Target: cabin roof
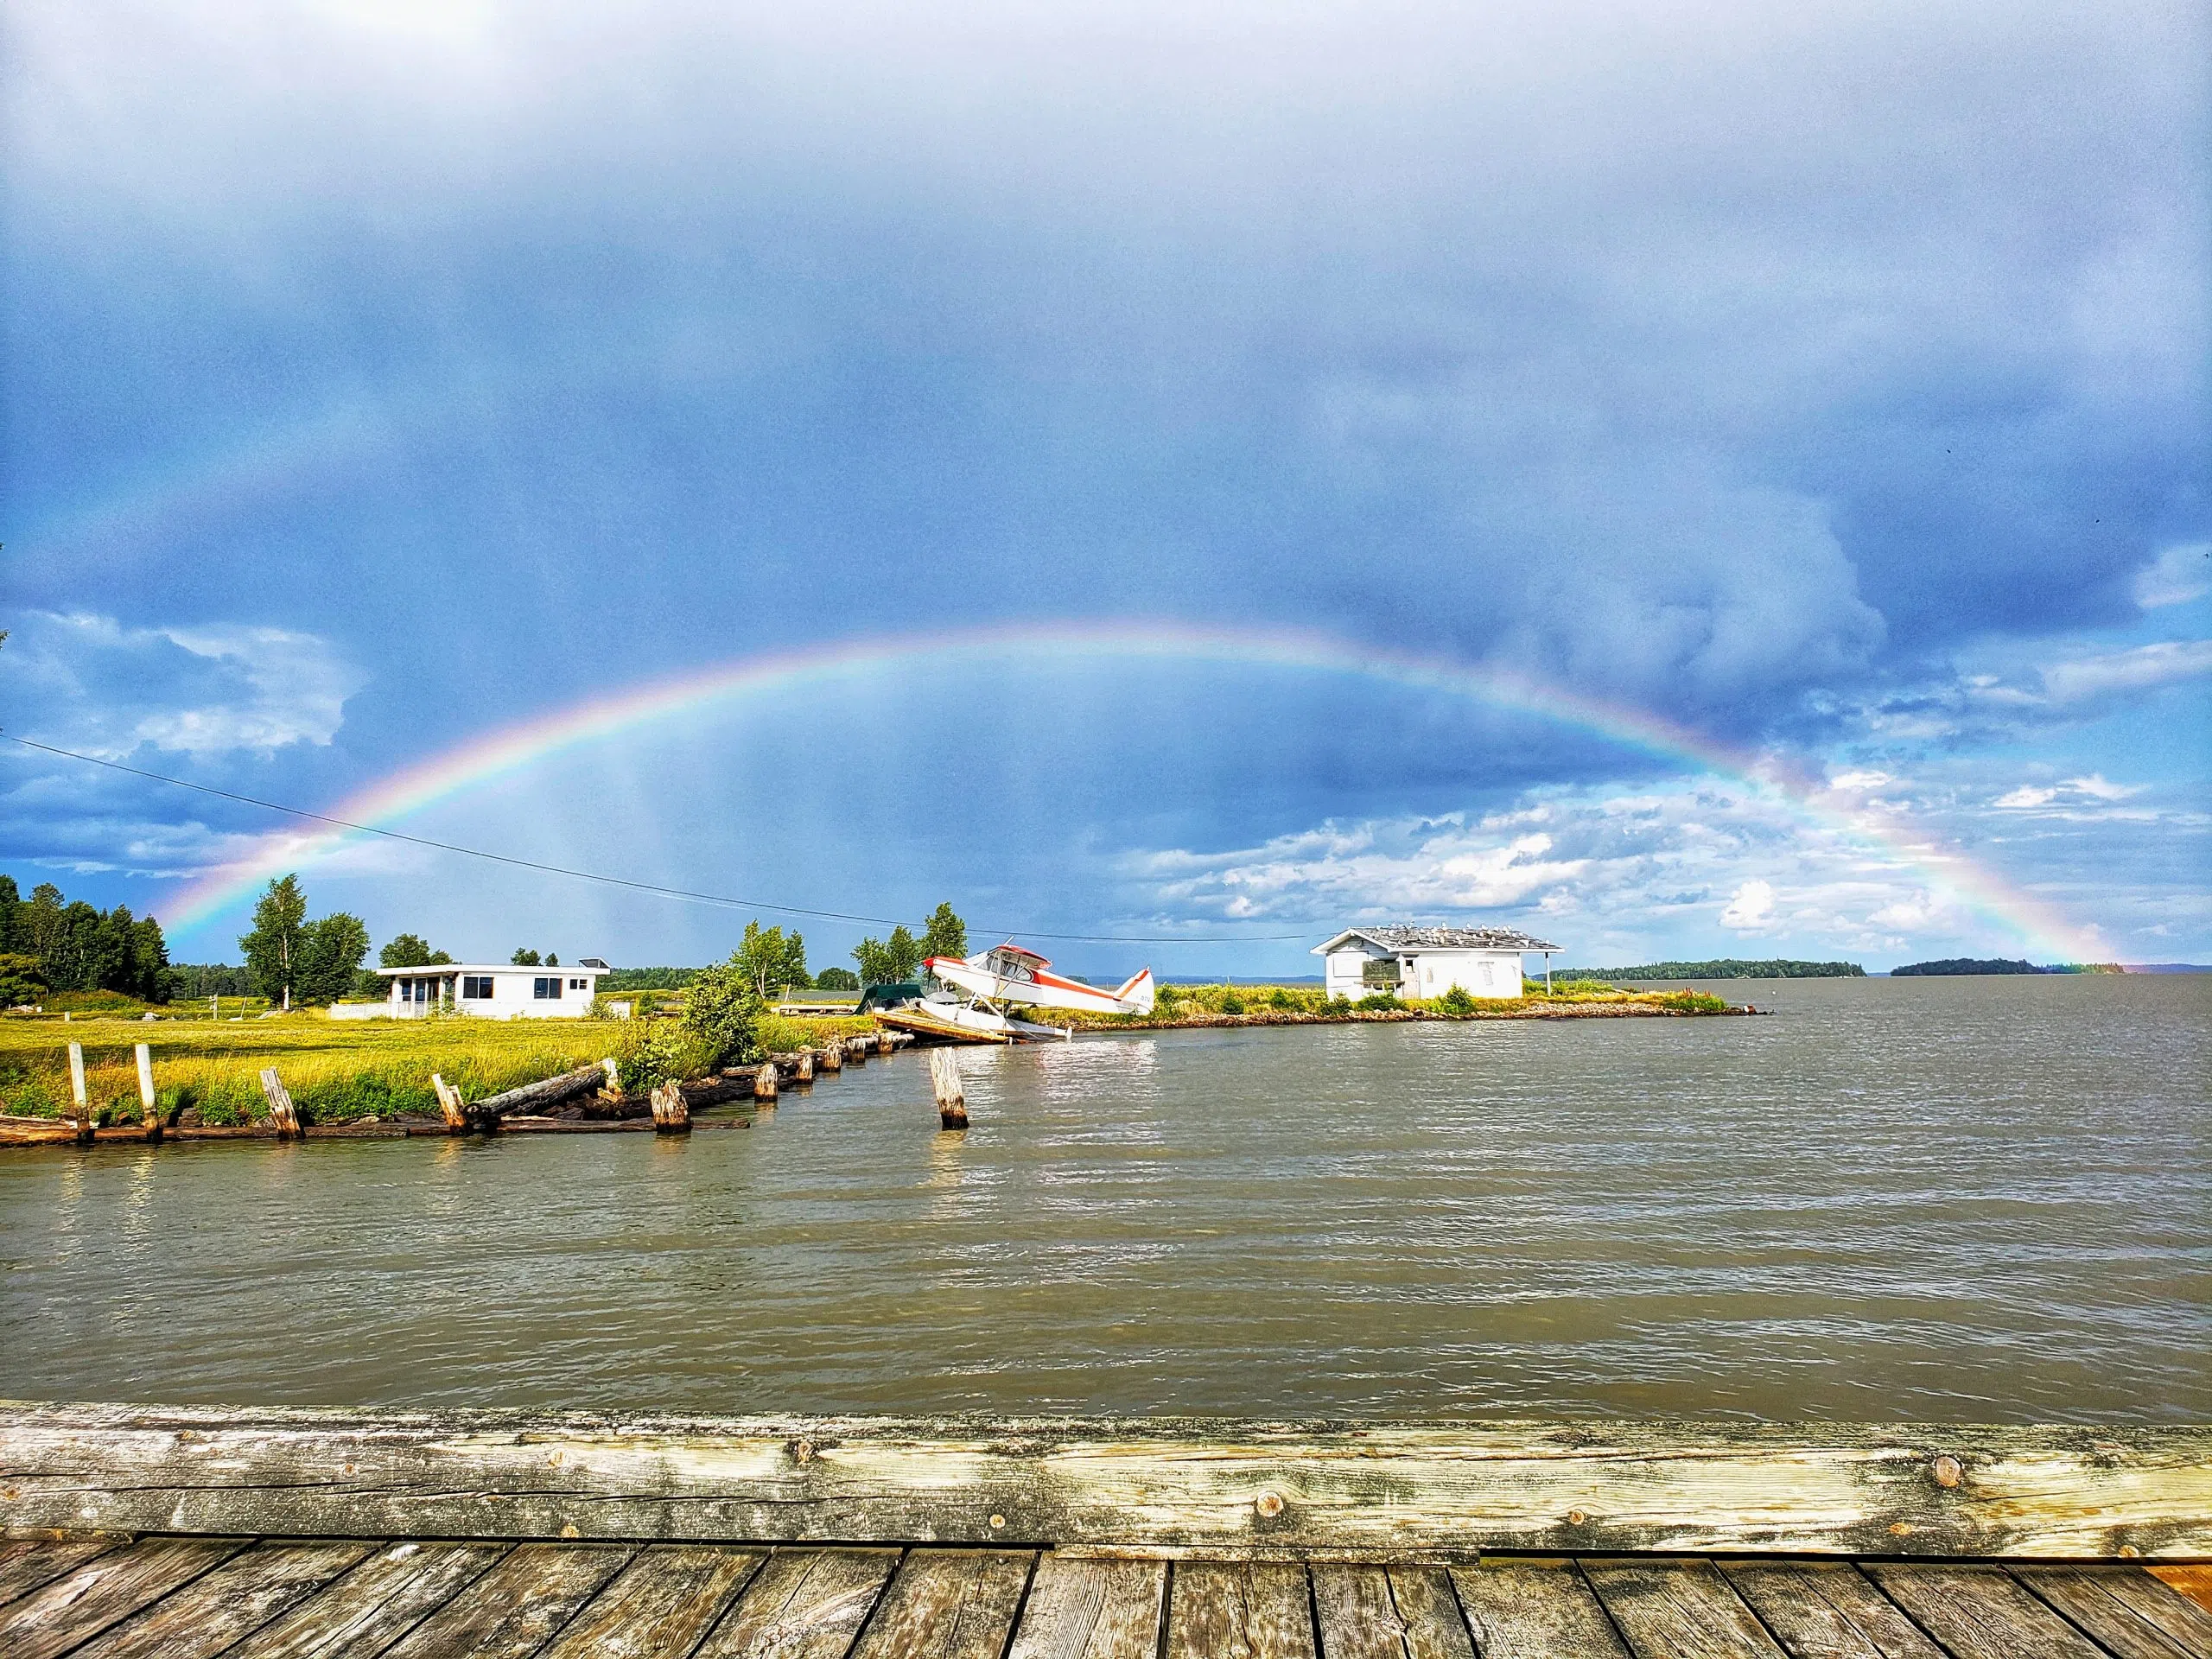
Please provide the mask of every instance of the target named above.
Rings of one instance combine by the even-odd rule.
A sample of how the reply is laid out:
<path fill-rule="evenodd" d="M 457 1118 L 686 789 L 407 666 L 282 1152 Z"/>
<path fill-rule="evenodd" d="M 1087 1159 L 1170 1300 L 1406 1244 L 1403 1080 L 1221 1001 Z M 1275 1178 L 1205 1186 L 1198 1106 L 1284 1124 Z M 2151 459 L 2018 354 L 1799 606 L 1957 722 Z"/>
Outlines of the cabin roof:
<path fill-rule="evenodd" d="M 1348 928 L 1313 950 L 1313 954 L 1329 954 L 1357 939 L 1386 952 L 1427 950 L 1484 950 L 1553 952 L 1564 948 L 1514 929 L 1425 926 L 1405 924 Z"/>
<path fill-rule="evenodd" d="M 425 963 L 403 967 L 379 967 L 371 970 L 379 976 L 418 977 L 459 974 L 479 976 L 492 974 L 513 975 L 567 975 L 579 976 L 596 976 L 613 970 L 594 958 L 576 963 L 551 965 L 514 964 L 511 963 L 490 964 L 459 963 Z"/>

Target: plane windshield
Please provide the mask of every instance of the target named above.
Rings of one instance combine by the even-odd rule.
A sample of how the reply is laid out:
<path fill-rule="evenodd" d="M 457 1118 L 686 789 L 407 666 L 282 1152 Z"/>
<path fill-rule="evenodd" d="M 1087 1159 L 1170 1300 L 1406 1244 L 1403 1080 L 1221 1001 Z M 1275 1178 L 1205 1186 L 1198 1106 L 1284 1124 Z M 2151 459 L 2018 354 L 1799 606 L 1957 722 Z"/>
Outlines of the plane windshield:
<path fill-rule="evenodd" d="M 1023 982 L 1033 982 L 1035 977 L 1033 960 L 1020 953 L 995 949 L 987 958 L 987 964 L 990 971 L 999 979 Z"/>

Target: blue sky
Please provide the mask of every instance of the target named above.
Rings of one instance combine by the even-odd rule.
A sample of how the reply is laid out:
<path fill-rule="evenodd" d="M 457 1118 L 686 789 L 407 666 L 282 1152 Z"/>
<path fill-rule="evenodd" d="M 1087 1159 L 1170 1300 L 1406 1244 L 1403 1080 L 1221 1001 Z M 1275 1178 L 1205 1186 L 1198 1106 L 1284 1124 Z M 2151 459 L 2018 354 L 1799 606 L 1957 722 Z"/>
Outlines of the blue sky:
<path fill-rule="evenodd" d="M 1692 955 L 2056 955 L 1929 874 L 1961 858 L 2065 926 L 2080 955 L 2212 961 L 2212 502 L 2207 502 L 2207 25 L 2189 4 L 1743 6 L 880 7 L 26 3 L 12 8 L 7 66 L 0 727 L 39 741 L 315 809 L 512 721 L 749 655 L 928 629 L 1095 620 L 1287 629 L 1507 671 L 1670 721 L 1818 785 L 1836 811 L 1808 821 L 1741 783 L 1552 721 L 1341 674 L 1016 653 L 995 664 L 887 671 L 661 721 L 441 800 L 395 828 L 648 881 L 868 915 L 918 918 L 941 898 L 1002 928 L 1248 943 L 1056 949 L 1076 969 L 1309 972 L 1303 944 L 1344 919 L 1478 918 L 1529 928 L 1591 963 Z M 525 944 L 623 962 L 695 962 L 727 950 L 746 917 L 367 843 L 308 863 L 310 899 L 480 958 Z M 0 756 L 0 868 L 158 915 L 210 868 L 267 854 L 268 815 L 18 750 Z M 180 959 L 235 959 L 235 910 L 172 940 Z M 842 957 L 860 930 L 804 923 L 817 965 Z"/>

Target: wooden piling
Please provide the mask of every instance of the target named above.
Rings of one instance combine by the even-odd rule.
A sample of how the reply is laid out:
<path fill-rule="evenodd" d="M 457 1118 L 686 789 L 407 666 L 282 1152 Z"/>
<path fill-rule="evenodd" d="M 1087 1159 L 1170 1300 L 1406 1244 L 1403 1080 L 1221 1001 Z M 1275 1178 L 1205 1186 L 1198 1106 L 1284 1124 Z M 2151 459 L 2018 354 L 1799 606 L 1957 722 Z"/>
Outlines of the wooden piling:
<path fill-rule="evenodd" d="M 79 1041 L 72 1041 L 67 1046 L 71 1078 L 76 1141 L 81 1144 L 90 1144 L 94 1137 L 94 1118 L 89 1105 L 82 1046 Z"/>
<path fill-rule="evenodd" d="M 960 1081 L 957 1062 L 950 1050 L 944 1048 L 931 1049 L 929 1057 L 930 1071 L 943 1129 L 965 1129 L 969 1124 Z"/>
<path fill-rule="evenodd" d="M 279 1140 L 303 1138 L 303 1132 L 291 1098 L 282 1084 L 276 1067 L 261 1069 L 259 1077 Z"/>
<path fill-rule="evenodd" d="M 844 1049 L 842 1041 L 834 1041 L 819 1051 L 819 1065 L 823 1072 L 835 1074 L 842 1071 L 844 1058 Z"/>
<path fill-rule="evenodd" d="M 868 1057 L 869 1046 L 867 1038 L 855 1037 L 848 1040 L 846 1046 L 846 1057 L 849 1062 L 856 1065 L 865 1065 Z"/>
<path fill-rule="evenodd" d="M 814 1074 L 815 1052 L 811 1048 L 799 1050 L 790 1058 L 792 1064 L 794 1082 L 811 1083 Z"/>
<path fill-rule="evenodd" d="M 773 1058 L 763 1060 L 754 1071 L 753 1081 L 753 1094 L 756 1101 L 772 1103 L 777 1099 L 779 1083 L 779 1070 Z"/>
<path fill-rule="evenodd" d="M 441 1109 L 448 1133 L 457 1134 L 464 1132 L 467 1126 L 467 1117 L 458 1087 L 446 1082 L 440 1074 L 433 1072 L 431 1076 L 434 1091 Z"/>
<path fill-rule="evenodd" d="M 672 1081 L 655 1087 L 651 1094 L 651 1108 L 657 1133 L 687 1133 L 691 1128 L 689 1106 L 681 1083 Z"/>
<path fill-rule="evenodd" d="M 162 1124 L 155 1089 L 149 1045 L 142 1043 L 135 1046 L 135 1057 L 137 1079 L 142 1104 L 142 1119 L 148 1141 L 158 1143 L 162 1137 Z"/>
<path fill-rule="evenodd" d="M 876 1052 L 879 1056 L 891 1056 L 894 1052 L 896 1046 L 893 1033 L 886 1028 L 876 1033 Z"/>

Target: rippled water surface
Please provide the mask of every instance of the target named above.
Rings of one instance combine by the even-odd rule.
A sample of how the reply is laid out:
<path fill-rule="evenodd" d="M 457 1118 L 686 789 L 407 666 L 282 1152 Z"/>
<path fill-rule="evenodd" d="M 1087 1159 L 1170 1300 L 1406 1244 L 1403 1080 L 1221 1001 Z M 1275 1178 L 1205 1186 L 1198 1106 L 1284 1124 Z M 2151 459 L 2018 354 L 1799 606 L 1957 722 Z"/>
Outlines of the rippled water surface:
<path fill-rule="evenodd" d="M 1173 1033 L 963 1057 L 975 1127 L 963 1137 L 938 1132 L 923 1061 L 904 1055 L 793 1093 L 752 1128 L 664 1140 L 644 1135 L 0 1152 L 0 1390 L 16 1396 L 357 1404 L 442 1402 L 696 1409 L 1049 1410 L 1408 1416 L 1480 1411 L 1840 1418 L 2156 1420 L 2212 1416 L 2212 1179 L 2206 1128 L 2212 976 L 1738 983 L 1774 1019 L 1431 1025 Z"/>

